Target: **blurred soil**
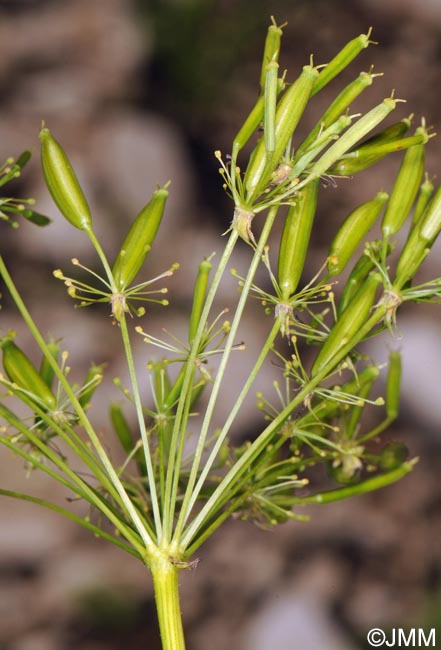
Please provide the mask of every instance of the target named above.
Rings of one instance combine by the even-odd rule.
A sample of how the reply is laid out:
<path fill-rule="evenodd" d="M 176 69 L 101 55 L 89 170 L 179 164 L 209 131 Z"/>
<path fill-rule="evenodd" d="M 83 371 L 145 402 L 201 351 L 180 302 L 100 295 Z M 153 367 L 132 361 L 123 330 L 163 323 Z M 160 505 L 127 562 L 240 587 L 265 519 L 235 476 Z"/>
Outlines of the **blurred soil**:
<path fill-rule="evenodd" d="M 435 131 L 441 129 L 441 4 L 432 0 L 352 0 L 254 1 L 236 0 L 150 0 L 0 0 L 0 138 L 2 159 L 31 147 L 38 152 L 38 131 L 43 118 L 69 152 L 90 201 L 99 233 L 109 254 L 115 254 L 131 220 L 157 185 L 172 179 L 171 199 L 149 270 L 154 276 L 179 259 L 182 269 L 173 280 L 167 326 L 179 336 L 191 298 L 194 273 L 201 258 L 220 248 L 219 235 L 227 229 L 231 218 L 212 151 L 229 152 L 232 136 L 254 100 L 263 39 L 270 14 L 287 23 L 281 64 L 296 73 L 313 51 L 315 63 L 327 62 L 346 41 L 373 26 L 373 37 L 380 45 L 367 49 L 338 83 L 318 97 L 315 114 L 306 115 L 304 130 L 312 125 L 331 97 L 364 68 L 384 72 L 354 109 L 375 105 L 392 92 L 408 101 L 397 110 L 401 118 L 413 111 L 417 124 L 423 115 Z M 311 508 L 311 524 L 286 524 L 268 533 L 241 521 L 231 521 L 201 550 L 198 568 L 182 574 L 183 611 L 191 650 L 266 650 L 270 647 L 337 650 L 366 649 L 365 633 L 372 627 L 435 627 L 440 625 L 441 586 L 440 397 L 441 337 L 436 307 L 422 308 L 417 319 L 411 311 L 403 314 L 401 330 L 405 372 L 402 414 L 388 437 L 402 439 L 421 460 L 411 477 L 381 492 L 324 508 Z M 159 650 L 152 590 L 148 574 L 138 562 L 51 514 L 2 498 L 0 502 L 0 650 Z M 13 190 L 20 196 L 35 196 L 39 210 L 53 217 L 50 234 L 24 223 L 17 234 L 2 226 L 2 251 L 42 331 L 62 337 L 76 376 L 83 377 L 90 361 L 107 363 L 108 388 L 115 374 L 126 380 L 115 329 L 91 309 L 74 312 L 61 284 L 51 278 L 55 267 L 69 272 L 71 256 L 90 266 L 96 262 L 83 236 L 61 220 L 42 185 L 37 155 Z M 325 256 L 330 234 L 351 209 L 381 189 L 389 190 L 400 159 L 394 164 L 378 165 L 355 180 L 324 189 L 327 199 L 305 274 L 315 271 Z M 0 457 L 0 485 L 66 501 L 65 493 L 37 473 L 26 479 L 20 463 L 2 449 Z M 258 346 L 261 312 L 257 303 L 240 333 L 249 347 Z M 1 327 L 17 329 L 24 348 L 31 342 L 4 296 Z M 428 147 L 427 170 L 440 178 L 441 138 L 435 138 Z M 237 425 L 237 435 L 249 435 L 260 418 L 252 403 Z M 99 393 L 92 415 L 105 433 L 109 423 Z M 240 387 L 243 375 L 240 359 L 225 404 Z M 151 329 L 159 328 L 163 315 L 159 308 L 151 310 Z M 270 366 L 257 389 L 271 384 L 277 369 Z M 233 263 L 242 269 L 249 257 L 245 245 Z M 140 340 L 135 352 L 142 368 L 148 351 Z M 220 298 L 219 307 L 226 305 L 235 286 L 232 280 Z M 428 264 L 439 275 L 439 254 L 434 252 Z M 48 295 L 56 312 L 47 310 Z M 380 356 L 388 353 L 383 340 Z"/>

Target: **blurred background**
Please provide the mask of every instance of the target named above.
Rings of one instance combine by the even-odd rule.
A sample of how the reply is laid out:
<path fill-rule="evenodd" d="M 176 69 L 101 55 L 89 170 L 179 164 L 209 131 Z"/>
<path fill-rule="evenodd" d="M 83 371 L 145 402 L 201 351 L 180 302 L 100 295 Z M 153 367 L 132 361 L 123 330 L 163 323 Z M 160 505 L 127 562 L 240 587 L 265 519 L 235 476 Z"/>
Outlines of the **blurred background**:
<path fill-rule="evenodd" d="M 63 339 L 63 346 L 70 351 L 73 377 L 81 380 L 90 362 L 107 363 L 106 377 L 126 376 L 117 351 L 117 331 L 93 309 L 74 311 L 62 284 L 52 279 L 52 271 L 60 266 L 68 275 L 72 256 L 93 267 L 94 255 L 85 238 L 58 215 L 42 183 L 38 159 L 38 132 L 43 119 L 67 150 L 92 207 L 97 231 L 111 258 L 117 252 L 130 222 L 158 184 L 173 180 L 167 213 L 149 263 L 151 276 L 179 260 L 182 269 L 172 280 L 167 324 L 177 335 L 184 328 L 198 262 L 221 245 L 219 237 L 229 226 L 232 208 L 224 195 L 213 151 L 230 152 L 231 140 L 255 100 L 264 39 L 270 15 L 286 25 L 280 61 L 292 80 L 314 52 L 314 63 L 325 63 L 350 39 L 372 27 L 375 41 L 338 80 L 319 96 L 312 113 L 303 121 L 304 134 L 330 100 L 362 70 L 384 71 L 355 108 L 373 107 L 395 88 L 396 96 L 408 100 L 396 110 L 397 120 L 413 112 L 417 124 L 423 115 L 435 131 L 441 129 L 441 0 L 190 0 L 0 0 L 0 139 L 2 160 L 30 147 L 36 154 L 19 181 L 7 187 L 14 196 L 35 196 L 38 210 L 54 218 L 49 230 L 22 223 L 17 233 L 1 223 L 1 249 L 16 281 L 43 332 Z M 441 333 L 437 306 L 421 306 L 417 313 L 404 309 L 397 340 L 382 339 L 376 358 L 387 358 L 387 345 L 401 349 L 405 363 L 402 414 L 387 437 L 401 440 L 421 459 L 412 475 L 385 491 L 310 511 L 311 524 L 285 524 L 268 533 L 241 521 L 230 521 L 200 552 L 198 569 L 181 574 L 183 609 L 189 647 L 193 650 L 267 650 L 271 647 L 310 650 L 359 650 L 367 647 L 366 634 L 370 628 L 422 627 L 427 631 L 440 625 L 441 598 L 440 385 Z M 0 650 L 105 650 L 159 648 L 151 580 L 139 562 L 50 513 L 0 498 Z M 322 262 L 335 227 L 358 204 L 381 189 L 389 191 L 401 159 L 393 157 L 349 181 L 327 188 L 306 272 L 314 273 Z M 6 487 L 64 500 L 66 495 L 37 472 L 26 478 L 21 464 L 4 449 L 0 450 L 0 483 Z M 22 347 L 31 352 L 33 344 L 4 295 L 1 328 L 18 330 Z M 261 308 L 255 304 L 241 333 L 249 348 L 258 343 Z M 438 137 L 427 146 L 427 168 L 431 176 L 441 177 L 441 141 Z M 252 403 L 237 427 L 237 435 L 251 435 L 262 419 Z M 110 426 L 99 394 L 91 415 L 104 435 Z M 427 277 L 440 274 L 439 246 L 426 264 Z M 152 308 L 148 327 L 159 328 L 165 312 Z M 140 340 L 136 351 L 141 371 L 150 352 Z M 248 252 L 243 245 L 233 262 L 240 268 L 247 264 Z M 229 388 L 234 395 L 242 380 L 240 363 Z M 277 370 L 270 367 L 257 388 L 270 384 Z M 227 305 L 236 282 L 230 281 L 222 298 Z"/>

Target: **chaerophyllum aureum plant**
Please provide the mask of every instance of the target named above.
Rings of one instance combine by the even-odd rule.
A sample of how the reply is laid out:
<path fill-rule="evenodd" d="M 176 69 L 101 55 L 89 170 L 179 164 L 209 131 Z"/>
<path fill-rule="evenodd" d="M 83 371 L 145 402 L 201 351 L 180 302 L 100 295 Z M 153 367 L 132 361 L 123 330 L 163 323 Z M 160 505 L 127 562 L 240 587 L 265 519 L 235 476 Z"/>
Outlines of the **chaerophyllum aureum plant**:
<path fill-rule="evenodd" d="M 25 468 L 44 472 L 63 486 L 67 498 L 89 504 L 82 512 L 72 505 L 64 508 L 31 495 L 1 489 L 1 495 L 27 500 L 54 510 L 138 558 L 152 572 L 163 650 L 181 650 L 185 647 L 178 592 L 178 574 L 196 562 L 198 549 L 229 517 L 238 516 L 268 528 L 290 520 L 307 521 L 304 504 L 324 504 L 382 488 L 404 477 L 415 465 L 400 442 L 381 443 L 380 435 L 398 415 L 401 368 L 399 351 L 391 350 L 387 370 L 362 353 L 361 343 L 387 330 L 397 340 L 396 316 L 403 302 L 440 301 L 441 278 L 419 283 L 415 279 L 441 229 L 441 188 L 434 188 L 424 168 L 425 147 L 431 136 L 423 120 L 412 132 L 412 116 L 392 123 L 387 119 L 401 101 L 392 94 L 363 115 L 352 115 L 350 105 L 379 75 L 364 71 L 339 93 L 303 141 L 295 128 L 314 99 L 370 42 L 370 32 L 351 41 L 326 65 L 305 64 L 296 80 L 278 66 L 282 27 L 272 21 L 265 42 L 258 98 L 238 132 L 227 157 L 216 151 L 224 187 L 232 203 L 232 221 L 220 253 L 201 259 L 195 282 L 186 340 L 159 338 L 150 328 L 146 302 L 158 309 L 167 304 L 162 283 L 176 272 L 177 264 L 151 280 L 145 263 L 163 217 L 169 190 L 168 184 L 158 188 L 134 220 L 115 260 L 109 260 L 96 234 L 89 206 L 64 150 L 46 127 L 40 131 L 42 168 L 46 184 L 61 214 L 87 237 L 97 253 L 101 272 L 89 271 L 74 257 L 72 278 L 65 269 L 53 272 L 78 306 L 109 303 L 109 326 L 119 329 L 131 386 L 123 391 L 125 402 L 109 400 L 109 427 L 102 436 L 87 411 L 103 376 L 103 366 L 92 365 L 82 386 L 71 383 L 61 342 L 47 339 L 35 323 L 1 258 L 0 271 L 6 288 L 43 358 L 38 369 L 6 324 L 2 322 L 1 444 L 24 461 Z M 391 153 L 403 151 L 395 182 L 343 217 L 321 266 L 306 278 L 304 268 L 319 201 L 326 198 L 326 185 L 343 183 Z M 250 372 L 232 406 L 222 410 L 223 393 L 238 345 L 238 329 L 252 298 L 260 299 L 265 339 L 250 362 Z M 279 367 L 280 379 L 257 396 L 262 428 L 251 439 L 237 445 L 230 432 L 262 368 L 270 363 Z M 212 309 L 225 273 L 232 271 L 240 288 L 229 322 Z M 18 212 L 42 225 L 48 221 L 16 199 L 2 199 L 2 214 Z M 135 336 L 146 340 L 146 371 L 136 372 L 132 348 Z M 236 245 L 249 254 L 249 265 L 243 274 L 229 268 Z M 19 173 L 29 154 L 25 154 L 15 163 L 10 159 L 1 171 L 4 181 Z M 108 452 L 110 435 L 116 437 L 126 460 L 117 465 Z M 367 428 L 361 416 L 368 406 L 378 411 L 375 428 Z M 384 371 L 385 398 L 374 384 Z M 317 465 L 325 468 L 319 488 L 315 482 Z M 224 413 L 221 427 L 214 423 L 214 414 Z"/>

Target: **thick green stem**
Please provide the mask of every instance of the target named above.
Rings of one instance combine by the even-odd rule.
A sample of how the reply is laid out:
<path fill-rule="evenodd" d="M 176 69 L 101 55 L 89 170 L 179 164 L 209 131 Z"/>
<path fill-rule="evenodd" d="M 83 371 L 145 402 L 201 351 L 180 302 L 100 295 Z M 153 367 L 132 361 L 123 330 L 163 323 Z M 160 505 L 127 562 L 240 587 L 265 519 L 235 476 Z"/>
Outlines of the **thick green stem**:
<path fill-rule="evenodd" d="M 157 611 L 163 650 L 185 650 L 185 644 L 179 598 L 179 589 L 178 582 L 179 568 L 174 564 L 170 560 L 163 552 L 158 550 L 158 554 L 154 556 L 149 566 L 152 573 Z"/>

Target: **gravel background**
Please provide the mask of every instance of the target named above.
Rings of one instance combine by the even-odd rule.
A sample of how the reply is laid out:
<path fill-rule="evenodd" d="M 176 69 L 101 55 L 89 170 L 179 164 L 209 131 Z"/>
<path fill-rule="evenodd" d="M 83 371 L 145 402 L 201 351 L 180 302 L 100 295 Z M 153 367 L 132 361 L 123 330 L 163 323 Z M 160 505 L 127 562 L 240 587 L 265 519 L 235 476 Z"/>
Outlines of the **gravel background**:
<path fill-rule="evenodd" d="M 371 64 L 384 73 L 365 94 L 359 108 L 375 105 L 394 90 L 409 102 L 396 109 L 401 118 L 411 112 L 441 130 L 441 0 L 307 0 L 299 1 L 241 0 L 0 0 L 0 138 L 2 159 L 31 147 L 38 152 L 38 131 L 43 118 L 68 151 L 91 204 L 100 237 L 109 254 L 116 253 L 127 226 L 157 184 L 173 179 L 168 211 L 149 265 L 152 275 L 179 259 L 182 270 L 173 280 L 167 326 L 179 335 L 192 293 L 192 278 L 200 259 L 216 248 L 232 217 L 219 180 L 213 150 L 229 151 L 232 136 L 255 96 L 261 49 L 269 15 L 287 21 L 281 63 L 293 73 L 315 53 L 315 63 L 326 62 L 346 41 L 373 26 L 373 36 L 380 44 L 367 49 L 331 90 L 332 94 Z M 201 549 L 198 569 L 182 574 L 182 595 L 189 650 L 267 650 L 271 648 L 313 650 L 359 650 L 366 647 L 366 632 L 371 628 L 423 627 L 427 631 L 440 625 L 441 595 L 440 391 L 441 333 L 436 305 L 403 313 L 400 330 L 405 368 L 402 413 L 389 436 L 401 438 L 421 460 L 412 476 L 380 493 L 312 510 L 311 524 L 286 524 L 268 533 L 234 520 Z M 50 513 L 2 498 L 0 502 L 0 650 L 156 650 L 158 646 L 152 589 L 148 575 L 138 562 Z M 82 378 L 89 362 L 107 361 L 106 377 L 124 376 L 124 365 L 117 351 L 117 331 L 94 311 L 73 311 L 61 284 L 51 280 L 52 269 L 62 266 L 68 272 L 71 256 L 93 265 L 94 257 L 81 232 L 72 230 L 56 212 L 41 181 L 37 154 L 14 189 L 18 195 L 36 197 L 38 209 L 54 218 L 49 233 L 23 223 L 18 234 L 1 224 L 1 249 L 42 331 L 63 337 L 63 345 L 71 352 L 72 376 Z M 356 205 L 381 189 L 390 190 L 399 159 L 376 167 L 328 192 L 307 270 L 314 271 L 324 257 L 333 227 Z M 20 463 L 4 450 L 0 452 L 0 485 L 65 500 L 65 494 L 36 472 L 26 480 Z M 22 348 L 33 349 L 30 340 L 4 296 L 1 328 L 20 330 Z M 250 348 L 258 346 L 260 309 L 256 304 L 240 332 Z M 440 178 L 441 138 L 427 146 L 427 170 Z M 237 425 L 237 433 L 248 435 L 259 418 L 252 403 Z M 239 361 L 225 397 L 225 405 L 241 384 L 244 371 Z M 101 429 L 109 426 L 99 394 L 92 414 Z M 439 246 L 427 262 L 427 273 L 439 274 Z M 150 321 L 152 329 L 159 329 L 164 313 L 155 308 Z M 220 297 L 219 305 L 227 304 L 235 285 L 231 282 Z M 269 367 L 258 388 L 271 383 L 276 369 Z M 246 265 L 248 253 L 243 246 L 233 264 Z M 141 369 L 147 359 L 142 342 L 136 352 Z M 380 360 L 388 353 L 384 339 L 375 354 Z M 330 96 L 325 90 L 317 99 L 317 112 Z M 304 129 L 313 124 L 313 114 L 305 119 Z"/>

